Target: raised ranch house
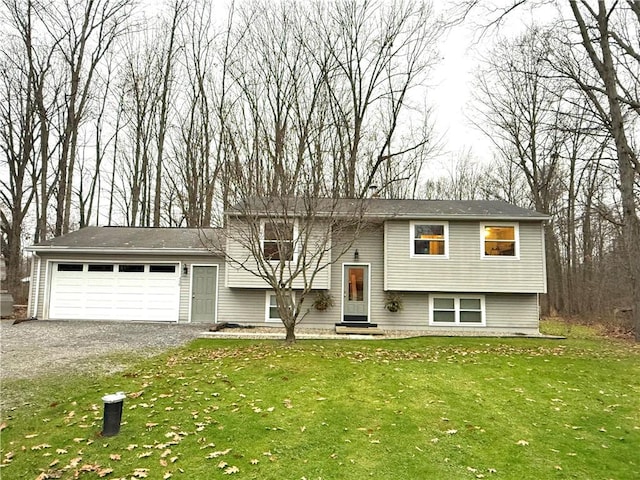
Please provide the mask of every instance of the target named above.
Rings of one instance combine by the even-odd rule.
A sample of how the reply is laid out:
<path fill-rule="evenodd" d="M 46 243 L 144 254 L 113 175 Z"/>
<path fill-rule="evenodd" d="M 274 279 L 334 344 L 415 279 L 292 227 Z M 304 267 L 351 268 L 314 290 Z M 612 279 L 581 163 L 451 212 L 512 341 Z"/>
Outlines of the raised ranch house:
<path fill-rule="evenodd" d="M 312 289 L 330 293 L 334 304 L 325 310 L 312 309 L 313 295 L 304 300 L 309 309 L 300 326 L 332 329 L 338 324 L 376 325 L 383 329 L 409 329 L 435 333 L 538 334 L 539 316 L 539 295 L 546 292 L 543 214 L 498 201 L 449 201 L 368 199 L 362 215 L 368 225 L 339 253 L 330 251 L 331 261 L 315 278 Z M 90 227 L 29 247 L 33 254 L 28 314 L 41 319 L 80 319 L 173 322 L 231 322 L 252 325 L 281 326 L 274 293 L 263 280 L 227 257 L 244 256 L 250 265 L 252 255 L 276 256 L 284 239 L 273 236 L 277 220 L 233 216 L 226 229 L 147 228 L 129 227 Z M 260 232 L 260 247 L 252 251 L 233 238 L 228 229 L 251 227 Z M 389 298 L 401 299 L 401 311 L 389 311 Z M 291 228 L 291 256 L 295 255 L 297 228 Z M 340 243 L 336 237 L 326 246 Z"/>

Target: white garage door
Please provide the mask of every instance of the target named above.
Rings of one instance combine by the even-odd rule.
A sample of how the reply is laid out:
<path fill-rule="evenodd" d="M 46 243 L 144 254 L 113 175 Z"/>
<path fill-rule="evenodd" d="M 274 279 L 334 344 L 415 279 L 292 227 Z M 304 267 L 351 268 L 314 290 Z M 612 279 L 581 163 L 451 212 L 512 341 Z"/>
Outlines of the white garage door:
<path fill-rule="evenodd" d="M 138 320 L 159 321 L 178 321 L 179 311 L 179 264 L 107 263 L 58 263 L 52 264 L 52 270 L 49 306 L 49 318 L 54 319 Z"/>

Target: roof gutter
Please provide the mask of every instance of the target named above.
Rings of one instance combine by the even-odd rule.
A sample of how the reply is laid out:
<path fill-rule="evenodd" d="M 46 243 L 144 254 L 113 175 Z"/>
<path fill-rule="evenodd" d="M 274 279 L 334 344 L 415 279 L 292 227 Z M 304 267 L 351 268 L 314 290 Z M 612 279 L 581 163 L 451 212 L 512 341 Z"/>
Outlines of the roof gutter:
<path fill-rule="evenodd" d="M 137 254 L 142 255 L 188 255 L 219 256 L 207 249 L 166 249 L 162 248 L 152 249 L 148 248 L 142 249 L 126 249 L 120 248 L 116 249 L 105 247 L 89 247 L 57 246 L 30 246 L 25 248 L 25 251 L 47 253 L 72 253 L 95 254 L 114 254 L 133 255 Z"/>

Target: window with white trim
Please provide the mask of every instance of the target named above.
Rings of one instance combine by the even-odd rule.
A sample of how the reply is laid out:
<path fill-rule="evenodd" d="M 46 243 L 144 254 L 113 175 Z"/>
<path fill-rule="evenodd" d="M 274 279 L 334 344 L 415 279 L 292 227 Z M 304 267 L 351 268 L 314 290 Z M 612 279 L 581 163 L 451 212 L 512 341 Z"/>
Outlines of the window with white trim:
<path fill-rule="evenodd" d="M 425 221 L 417 222 L 411 222 L 411 257 L 448 257 L 448 222 L 431 222 Z"/>
<path fill-rule="evenodd" d="M 474 296 L 470 295 L 460 296 L 455 296 L 436 294 L 438 295 L 430 295 L 429 302 L 429 325 L 485 326 L 485 301 L 484 296 Z"/>
<path fill-rule="evenodd" d="M 283 221 L 264 221 L 262 225 L 262 251 L 265 258 L 272 261 L 292 261 L 294 254 L 294 226 L 292 223 Z"/>
<path fill-rule="evenodd" d="M 281 322 L 281 317 L 278 308 L 277 299 L 276 294 L 272 291 L 266 291 L 266 303 L 265 322 Z"/>
<path fill-rule="evenodd" d="M 503 257 L 519 258 L 519 231 L 517 223 L 490 223 L 481 224 L 481 252 L 483 258 L 497 258 Z"/>

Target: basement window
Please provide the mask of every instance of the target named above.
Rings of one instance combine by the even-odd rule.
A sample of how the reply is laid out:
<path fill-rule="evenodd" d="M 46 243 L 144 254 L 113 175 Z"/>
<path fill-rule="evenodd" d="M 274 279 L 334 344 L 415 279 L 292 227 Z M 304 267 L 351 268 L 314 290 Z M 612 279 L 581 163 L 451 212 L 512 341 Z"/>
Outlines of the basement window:
<path fill-rule="evenodd" d="M 451 325 L 460 326 L 464 325 L 475 326 L 485 326 L 485 301 L 484 296 L 475 296 L 469 295 L 459 296 L 439 295 L 431 295 L 429 299 L 429 325 Z"/>

